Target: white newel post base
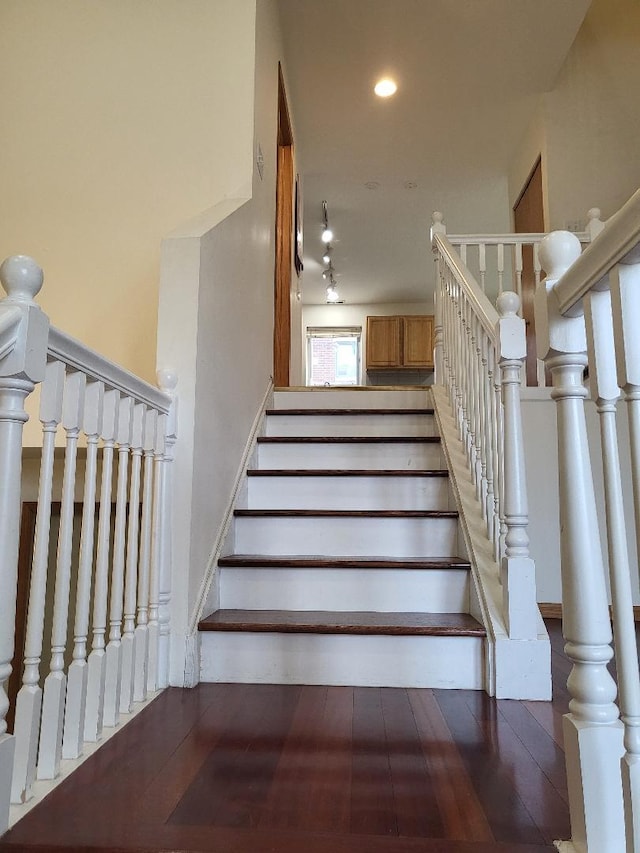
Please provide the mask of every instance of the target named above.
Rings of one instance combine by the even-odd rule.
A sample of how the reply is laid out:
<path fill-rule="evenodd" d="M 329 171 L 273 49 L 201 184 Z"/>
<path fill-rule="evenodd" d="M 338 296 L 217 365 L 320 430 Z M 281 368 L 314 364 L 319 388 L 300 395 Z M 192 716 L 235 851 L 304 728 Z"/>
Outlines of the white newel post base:
<path fill-rule="evenodd" d="M 111 641 L 107 646 L 106 651 L 105 680 L 105 696 L 103 714 L 103 725 L 109 727 L 119 726 L 120 695 L 121 681 L 121 646 L 120 642 Z"/>
<path fill-rule="evenodd" d="M 624 807 L 626 817 L 628 850 L 632 853 L 638 853 L 638 839 L 640 839 L 640 812 L 632 807 L 640 801 L 640 760 L 626 752 L 622 759 L 622 783 Z"/>
<path fill-rule="evenodd" d="M 135 641 L 134 635 L 124 635 L 121 641 L 122 675 L 121 676 L 119 709 L 120 713 L 129 713 L 132 709 L 134 686 L 134 678 L 136 658 Z"/>
<path fill-rule="evenodd" d="M 626 850 L 623 804 L 619 760 L 624 752 L 622 722 L 595 727 L 591 722 L 577 721 L 571 713 L 563 717 L 563 729 L 572 830 L 572 844 L 577 853 L 611 853 Z"/>
<path fill-rule="evenodd" d="M 551 667 L 550 663 L 551 651 L 549 639 L 545 636 L 534 639 L 515 639 L 505 636 L 496 638 L 494 651 L 496 676 L 495 687 L 495 698 L 500 699 L 537 700 L 550 701 L 552 697 Z"/>
<path fill-rule="evenodd" d="M 12 778 L 12 771 L 14 759 L 15 739 L 12 735 L 5 734 L 0 737 L 0 836 L 4 833 L 8 827 L 9 809 Z"/>
<path fill-rule="evenodd" d="M 91 652 L 88 659 L 87 687 L 84 732 L 84 740 L 88 742 L 96 742 L 100 740 L 102 735 L 106 663 L 106 653 L 104 649 L 96 649 Z"/>
<path fill-rule="evenodd" d="M 538 629 L 538 614 L 536 602 L 535 563 L 530 557 L 503 557 L 501 564 L 501 579 L 503 598 L 503 611 L 506 620 L 509 637 L 513 640 L 529 640 L 537 637 Z"/>
<path fill-rule="evenodd" d="M 185 640 L 185 666 L 184 687 L 191 688 L 196 687 L 200 680 L 200 641 L 199 632 L 188 634 Z"/>
<path fill-rule="evenodd" d="M 86 660 L 76 660 L 70 665 L 67 678 L 67 696 L 62 751 L 62 758 L 67 759 L 75 759 L 82 755 L 86 701 L 87 679 L 88 666 Z"/>
<path fill-rule="evenodd" d="M 56 671 L 50 672 L 45 681 L 43 699 L 43 706 L 37 774 L 37 778 L 43 780 L 55 779 L 59 774 L 62 745 L 64 711 L 66 691 L 66 677 L 63 672 Z"/>
<path fill-rule="evenodd" d="M 136 626 L 135 639 L 135 659 L 134 682 L 134 692 L 133 697 L 135 702 L 145 701 L 147 697 L 147 661 L 149 648 L 148 643 L 149 634 L 147 624 Z"/>
<path fill-rule="evenodd" d="M 19 692 L 16 703 L 14 734 L 16 739 L 16 748 L 11 796 L 11 803 L 23 803 L 32 797 L 31 789 L 36 777 L 38 737 L 42 702 L 42 691 L 39 685 L 24 685 Z"/>

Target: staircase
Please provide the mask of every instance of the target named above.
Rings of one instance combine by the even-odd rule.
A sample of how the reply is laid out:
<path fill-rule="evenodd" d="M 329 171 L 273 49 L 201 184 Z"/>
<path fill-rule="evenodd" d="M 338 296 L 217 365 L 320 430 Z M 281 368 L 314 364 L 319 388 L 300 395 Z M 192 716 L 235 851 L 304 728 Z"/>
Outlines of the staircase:
<path fill-rule="evenodd" d="M 218 560 L 219 608 L 200 623 L 202 681 L 425 687 L 480 689 L 485 686 L 485 628 L 469 614 L 474 588 L 465 556 L 428 389 L 313 389 L 275 391 L 274 408 L 266 413 L 264 434 L 258 438 L 255 466 L 246 473 L 246 508 L 235 509 L 233 553 Z"/>

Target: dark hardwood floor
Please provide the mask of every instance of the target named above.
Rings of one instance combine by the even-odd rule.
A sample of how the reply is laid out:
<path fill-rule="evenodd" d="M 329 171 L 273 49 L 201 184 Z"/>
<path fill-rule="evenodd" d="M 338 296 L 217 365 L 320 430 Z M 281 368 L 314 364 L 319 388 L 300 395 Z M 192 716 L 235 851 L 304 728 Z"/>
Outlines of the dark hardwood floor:
<path fill-rule="evenodd" d="M 554 649 L 554 703 L 494 700 L 479 692 L 411 689 L 253 685 L 202 685 L 192 690 L 168 689 L 37 806 L 0 841 L 0 851 L 131 851 L 209 851 L 219 853 L 524 853 L 552 850 L 552 841 L 570 835 L 560 720 L 567 707 L 566 672 L 558 621 L 548 621 Z"/>

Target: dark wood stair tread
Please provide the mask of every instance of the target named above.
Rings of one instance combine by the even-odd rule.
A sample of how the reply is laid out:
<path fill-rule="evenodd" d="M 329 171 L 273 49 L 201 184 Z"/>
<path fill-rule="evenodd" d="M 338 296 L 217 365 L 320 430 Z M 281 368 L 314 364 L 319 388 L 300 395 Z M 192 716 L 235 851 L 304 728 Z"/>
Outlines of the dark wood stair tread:
<path fill-rule="evenodd" d="M 219 558 L 218 563 L 219 567 L 246 568 L 283 568 L 318 569 L 325 568 L 348 569 L 352 568 L 363 569 L 383 569 L 387 568 L 408 570 L 423 569 L 470 569 L 470 563 L 466 560 L 458 557 L 435 559 L 413 558 L 398 559 L 393 557 L 369 556 L 365 557 L 339 556 L 333 557 L 322 555 L 313 556 L 299 555 L 290 555 L 280 556 L 253 554 L 234 554 Z"/>
<path fill-rule="evenodd" d="M 338 436 L 334 437 L 324 436 L 258 436 L 257 443 L 270 444 L 284 443 L 288 444 L 299 443 L 354 444 L 372 443 L 376 444 L 413 443 L 430 443 L 435 444 L 440 443 L 440 436 L 434 436 Z"/>
<path fill-rule="evenodd" d="M 291 408 L 289 409 L 270 409 L 265 412 L 270 416 L 315 416 L 370 415 L 434 415 L 434 408 L 402 409 L 332 409 L 299 409 Z"/>
<path fill-rule="evenodd" d="M 484 627 L 471 616 L 463 613 L 361 612 L 253 610 L 218 610 L 201 621 L 198 628 L 203 631 L 222 631 L 288 633 L 406 635 L 441 636 L 473 636 L 482 637 L 486 635 Z"/>
<path fill-rule="evenodd" d="M 246 472 L 247 476 L 256 477 L 388 477 L 420 477 L 431 478 L 438 477 L 445 478 L 449 477 L 448 469 L 315 469 L 251 469 Z"/>
<path fill-rule="evenodd" d="M 238 509 L 233 512 L 235 517 L 322 517 L 347 518 L 458 518 L 458 512 L 454 510 L 339 510 L 317 509 Z"/>

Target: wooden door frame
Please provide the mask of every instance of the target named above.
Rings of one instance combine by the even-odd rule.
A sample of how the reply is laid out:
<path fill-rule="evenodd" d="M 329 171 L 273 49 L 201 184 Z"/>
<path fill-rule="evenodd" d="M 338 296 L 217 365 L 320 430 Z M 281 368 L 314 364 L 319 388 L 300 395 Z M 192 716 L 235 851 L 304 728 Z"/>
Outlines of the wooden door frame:
<path fill-rule="evenodd" d="M 294 221 L 293 202 L 294 174 L 293 137 L 281 64 L 278 68 L 278 120 L 275 241 L 274 304 L 274 354 L 273 379 L 276 387 L 289 387 L 291 339 L 291 288 L 293 257 L 293 225 Z"/>

